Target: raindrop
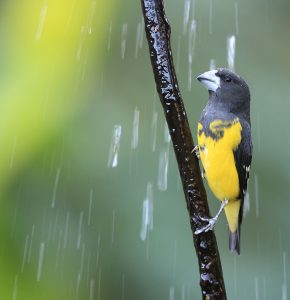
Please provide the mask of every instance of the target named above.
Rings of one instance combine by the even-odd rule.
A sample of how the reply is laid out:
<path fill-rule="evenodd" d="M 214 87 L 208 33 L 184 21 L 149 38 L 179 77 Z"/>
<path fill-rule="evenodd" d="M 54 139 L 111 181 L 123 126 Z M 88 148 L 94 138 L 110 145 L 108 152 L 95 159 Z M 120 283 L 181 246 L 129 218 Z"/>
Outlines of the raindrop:
<path fill-rule="evenodd" d="M 152 123 L 151 127 L 152 135 L 152 152 L 155 152 L 156 150 L 157 131 L 158 114 L 156 111 L 154 111 L 152 117 Z"/>
<path fill-rule="evenodd" d="M 91 4 L 91 6 L 88 18 L 88 22 L 87 26 L 88 34 L 91 34 L 92 32 L 92 25 L 95 12 L 96 8 L 96 1 L 92 1 Z"/>
<path fill-rule="evenodd" d="M 191 21 L 189 33 L 188 56 L 188 90 L 191 91 L 192 79 L 192 65 L 194 53 L 195 46 L 196 32 L 196 22 L 194 19 Z"/>
<path fill-rule="evenodd" d="M 99 271 L 99 275 L 98 278 L 99 276 L 98 281 L 98 298 L 96 299 L 100 300 L 101 292 L 101 277 L 102 273 L 101 272 L 101 268 Z"/>
<path fill-rule="evenodd" d="M 259 186 L 258 181 L 258 177 L 255 173 L 254 178 L 255 191 L 255 195 L 256 211 L 256 217 L 259 217 L 259 193 L 258 184 Z"/>
<path fill-rule="evenodd" d="M 88 218 L 88 226 L 90 225 L 91 221 L 91 215 L 92 207 L 93 193 L 93 189 L 90 190 L 89 203 Z"/>
<path fill-rule="evenodd" d="M 115 217 L 116 213 L 114 209 L 113 211 L 112 220 L 112 229 L 111 242 L 114 243 L 115 228 Z"/>
<path fill-rule="evenodd" d="M 141 240 L 146 240 L 148 230 L 153 230 L 153 192 L 152 185 L 149 181 L 147 184 L 147 187 L 146 196 L 143 202 L 142 219 L 142 221 L 140 235 Z"/>
<path fill-rule="evenodd" d="M 230 36 L 227 40 L 227 56 L 228 68 L 234 71 L 235 63 L 235 57 L 236 39 L 234 35 L 232 36 Z"/>
<path fill-rule="evenodd" d="M 39 256 L 37 272 L 37 282 L 39 282 L 41 277 L 43 264 L 44 255 L 45 247 L 45 243 L 43 242 L 41 242 L 39 250 Z"/>
<path fill-rule="evenodd" d="M 170 143 L 171 139 L 171 137 L 169 131 L 167 122 L 165 122 L 164 125 L 164 139 L 165 143 Z"/>
<path fill-rule="evenodd" d="M 263 278 L 263 300 L 266 300 L 267 299 L 267 295 L 266 282 L 266 278 Z M 283 298 L 282 300 L 284 300 Z"/>
<path fill-rule="evenodd" d="M 126 44 L 127 32 L 128 28 L 128 24 L 123 24 L 122 26 L 121 43 L 121 58 L 123 59 L 125 58 Z"/>
<path fill-rule="evenodd" d="M 250 210 L 250 196 L 248 191 L 247 190 L 244 197 L 244 202 L 243 213 L 244 217 Z"/>
<path fill-rule="evenodd" d="M 14 138 L 12 150 L 10 160 L 10 169 L 12 169 L 14 161 L 16 148 L 17 144 L 17 137 L 15 136 Z"/>
<path fill-rule="evenodd" d="M 27 257 L 28 247 L 29 235 L 26 235 L 25 242 L 23 257 L 21 269 L 21 273 L 23 273 L 25 264 Z"/>
<path fill-rule="evenodd" d="M 81 254 L 80 269 L 79 273 L 80 277 L 80 279 L 82 279 L 83 269 L 84 262 L 85 252 L 85 243 L 83 243 L 82 246 Z"/>
<path fill-rule="evenodd" d="M 239 3 L 235 2 L 235 20 L 236 34 L 237 36 L 239 33 L 239 26 L 238 11 L 238 4 Z"/>
<path fill-rule="evenodd" d="M 113 167 L 111 168 L 117 167 L 118 163 L 118 155 L 120 146 L 120 142 L 122 129 L 121 125 L 115 125 L 113 129 L 112 138 L 110 147 L 108 163 L 108 167 Z"/>
<path fill-rule="evenodd" d="M 213 32 L 212 20 L 213 18 L 213 2 L 214 1 L 210 0 L 209 9 L 209 34 L 212 34 Z"/>
<path fill-rule="evenodd" d="M 67 247 L 68 239 L 69 223 L 70 218 L 70 214 L 68 211 L 66 215 L 65 230 L 63 244 L 63 248 L 66 249 Z"/>
<path fill-rule="evenodd" d="M 177 54 L 177 60 L 176 69 L 178 73 L 179 71 L 180 64 L 181 48 L 181 36 L 179 36 L 178 39 Z"/>
<path fill-rule="evenodd" d="M 78 295 L 79 291 L 80 283 L 81 280 L 80 273 L 78 273 L 77 277 L 76 292 L 76 299 L 78 299 Z"/>
<path fill-rule="evenodd" d="M 216 61 L 214 59 L 210 59 L 209 68 L 211 70 L 215 70 L 216 68 Z"/>
<path fill-rule="evenodd" d="M 39 41 L 41 37 L 43 31 L 45 19 L 46 19 L 47 11 L 47 5 L 45 4 L 44 3 L 41 9 L 39 20 L 38 26 L 36 31 L 35 38 L 38 42 Z"/>
<path fill-rule="evenodd" d="M 175 288 L 174 287 L 170 287 L 169 294 L 169 300 L 174 300 L 175 292 Z"/>
<path fill-rule="evenodd" d="M 88 253 L 87 266 L 87 274 L 86 279 L 87 277 L 86 282 L 88 286 L 89 284 L 90 269 L 91 264 L 92 266 L 91 261 L 91 252 Z"/>
<path fill-rule="evenodd" d="M 122 300 L 126 299 L 125 298 L 125 276 L 126 275 L 122 274 Z"/>
<path fill-rule="evenodd" d="M 283 276 L 282 293 L 282 300 L 287 300 L 288 298 L 287 285 L 287 281 L 286 264 L 286 253 L 287 252 L 283 251 Z"/>
<path fill-rule="evenodd" d="M 109 51 L 111 47 L 111 41 L 112 31 L 113 23 L 111 19 L 109 27 L 108 39 L 107 48 L 108 52 Z"/>
<path fill-rule="evenodd" d="M 158 179 L 158 189 L 162 191 L 168 190 L 167 189 L 167 182 L 168 172 L 169 154 L 169 147 L 167 146 L 160 150 L 159 162 Z"/>
<path fill-rule="evenodd" d="M 32 249 L 34 234 L 35 229 L 35 225 L 33 223 L 32 228 L 32 229 L 30 237 L 30 242 L 28 254 L 28 261 L 26 262 L 30 263 L 32 254 Z"/>
<path fill-rule="evenodd" d="M 144 33 L 145 32 L 144 28 L 145 24 L 144 26 L 144 20 L 142 17 L 141 22 L 141 30 L 143 27 L 143 31 L 142 29 L 141 32 L 139 43 L 139 48 L 141 49 L 143 45 Z"/>
<path fill-rule="evenodd" d="M 255 299 L 258 300 L 259 300 L 259 286 L 258 277 L 255 277 Z"/>
<path fill-rule="evenodd" d="M 93 278 L 92 280 L 91 278 L 90 283 L 89 298 L 91 300 L 95 299 L 94 298 L 94 287 L 95 283 Z"/>
<path fill-rule="evenodd" d="M 97 250 L 96 263 L 96 267 L 98 267 L 100 252 L 100 248 L 101 236 L 99 233 L 98 237 L 97 246 Z"/>
<path fill-rule="evenodd" d="M 53 241 L 54 243 L 57 235 L 57 231 L 58 227 L 57 229 L 59 215 L 59 211 L 57 211 L 54 223 L 54 227 L 52 237 L 53 239 Z"/>
<path fill-rule="evenodd" d="M 134 111 L 133 127 L 132 134 L 131 143 L 131 147 L 132 149 L 136 149 L 138 147 L 139 131 L 139 118 L 140 112 L 137 107 L 136 107 Z"/>
<path fill-rule="evenodd" d="M 190 4 L 190 0 L 185 0 L 184 7 L 184 15 L 183 22 L 184 20 L 183 25 L 183 33 L 185 36 L 189 20 Z"/>
<path fill-rule="evenodd" d="M 56 195 L 57 190 L 59 182 L 60 172 L 60 168 L 57 168 L 57 169 L 54 185 L 52 199 L 51 207 L 53 208 L 55 207 Z"/>
<path fill-rule="evenodd" d="M 181 290 L 181 300 L 185 300 L 185 284 L 183 284 Z"/>
<path fill-rule="evenodd" d="M 142 24 L 140 21 L 137 26 L 136 38 L 135 53 L 135 55 L 136 59 L 138 55 L 138 51 L 141 47 L 140 48 L 141 41 L 142 35 L 143 37 L 143 31 Z"/>
<path fill-rule="evenodd" d="M 16 275 L 14 280 L 13 289 L 12 300 L 16 300 L 17 299 L 18 285 L 18 275 Z"/>
<path fill-rule="evenodd" d="M 76 55 L 77 60 L 80 61 L 81 57 L 82 50 L 83 46 L 83 44 L 85 37 L 86 29 L 85 31 L 85 26 L 81 26 L 81 31 L 79 44 Z"/>
<path fill-rule="evenodd" d="M 82 231 L 83 217 L 84 214 L 82 210 L 80 213 L 79 225 L 78 232 L 77 245 L 77 249 L 81 248 L 80 247 L 81 239 L 82 235 Z"/>

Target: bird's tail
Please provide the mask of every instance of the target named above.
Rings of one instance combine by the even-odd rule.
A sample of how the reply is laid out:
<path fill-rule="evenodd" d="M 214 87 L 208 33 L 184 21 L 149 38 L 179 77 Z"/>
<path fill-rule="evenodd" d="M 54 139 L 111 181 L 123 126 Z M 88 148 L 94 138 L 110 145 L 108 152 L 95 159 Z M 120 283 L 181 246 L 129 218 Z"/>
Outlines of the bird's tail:
<path fill-rule="evenodd" d="M 238 201 L 233 201 L 228 203 L 228 205 L 224 208 L 226 216 L 229 226 L 229 247 L 230 251 L 235 252 L 240 255 L 240 233 L 241 221 L 239 216 L 240 214 L 241 205 L 241 201 L 236 200 Z"/>
<path fill-rule="evenodd" d="M 236 252 L 239 256 L 240 252 L 240 231 L 238 228 L 235 232 L 231 232 L 229 229 L 229 248 L 231 252 Z"/>

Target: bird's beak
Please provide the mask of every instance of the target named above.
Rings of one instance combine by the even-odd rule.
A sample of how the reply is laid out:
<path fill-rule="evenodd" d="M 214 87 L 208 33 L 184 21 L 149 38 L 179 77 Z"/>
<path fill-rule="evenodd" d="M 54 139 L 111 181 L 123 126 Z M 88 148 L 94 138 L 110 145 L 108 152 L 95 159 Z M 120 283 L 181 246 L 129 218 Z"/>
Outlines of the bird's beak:
<path fill-rule="evenodd" d="M 208 89 L 208 91 L 216 92 L 216 91 L 220 86 L 220 78 L 216 75 L 217 71 L 218 70 L 213 70 L 206 72 L 198 76 L 197 79 L 198 80 Z"/>

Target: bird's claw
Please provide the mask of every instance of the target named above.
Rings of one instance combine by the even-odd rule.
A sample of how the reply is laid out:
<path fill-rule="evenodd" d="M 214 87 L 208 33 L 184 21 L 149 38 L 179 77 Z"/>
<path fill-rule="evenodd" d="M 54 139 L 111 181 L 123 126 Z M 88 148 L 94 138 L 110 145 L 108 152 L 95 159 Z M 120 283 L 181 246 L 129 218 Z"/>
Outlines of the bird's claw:
<path fill-rule="evenodd" d="M 199 146 L 200 145 L 196 145 L 193 149 L 191 153 L 195 153 L 196 157 L 199 159 L 200 159 Z"/>
<path fill-rule="evenodd" d="M 203 232 L 208 232 L 209 230 L 213 230 L 214 227 L 217 222 L 218 218 L 225 206 L 229 203 L 228 199 L 224 199 L 221 204 L 221 206 L 217 214 L 212 218 L 206 218 L 199 216 L 199 219 L 204 222 L 205 222 L 209 223 L 207 225 L 196 230 L 195 233 L 197 235 Z"/>
<path fill-rule="evenodd" d="M 195 233 L 197 235 L 203 232 L 207 232 L 211 230 L 213 230 L 214 227 L 217 221 L 217 218 L 213 217 L 215 218 L 209 218 L 211 219 L 200 217 L 201 220 L 205 222 L 208 222 L 208 224 L 196 230 Z"/>

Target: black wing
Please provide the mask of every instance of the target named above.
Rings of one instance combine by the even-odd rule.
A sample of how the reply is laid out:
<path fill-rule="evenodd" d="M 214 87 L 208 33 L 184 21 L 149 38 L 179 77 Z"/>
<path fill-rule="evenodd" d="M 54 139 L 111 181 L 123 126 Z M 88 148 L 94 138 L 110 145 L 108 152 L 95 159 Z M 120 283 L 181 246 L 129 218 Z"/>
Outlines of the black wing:
<path fill-rule="evenodd" d="M 250 124 L 245 121 L 241 123 L 242 127 L 242 131 L 241 136 L 242 134 L 241 142 L 237 148 L 234 152 L 235 163 L 238 174 L 239 180 L 239 197 L 241 204 L 239 214 L 239 225 L 242 223 L 243 213 L 244 200 L 247 189 L 248 182 L 251 163 L 252 157 L 252 146 L 251 131 Z"/>

